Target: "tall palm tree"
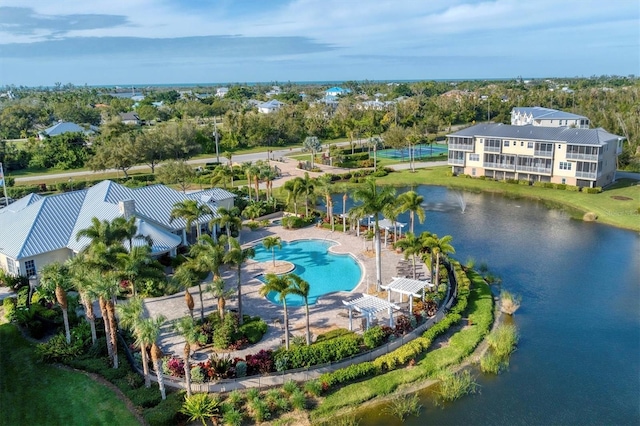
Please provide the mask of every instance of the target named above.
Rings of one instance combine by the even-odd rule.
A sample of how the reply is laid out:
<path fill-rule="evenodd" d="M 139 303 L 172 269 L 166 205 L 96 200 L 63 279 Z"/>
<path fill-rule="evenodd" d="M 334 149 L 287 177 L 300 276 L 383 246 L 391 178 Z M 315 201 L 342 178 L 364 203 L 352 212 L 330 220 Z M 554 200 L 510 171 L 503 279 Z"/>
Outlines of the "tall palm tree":
<path fill-rule="evenodd" d="M 232 189 L 234 185 L 233 182 L 234 177 L 233 174 L 233 165 L 232 161 L 233 155 L 230 151 L 225 151 L 223 155 L 228 161 L 229 174 L 230 178 L 231 185 Z"/>
<path fill-rule="evenodd" d="M 210 229 L 213 229 L 213 225 L 219 225 L 220 228 L 225 227 L 228 241 L 230 241 L 232 228 L 235 227 L 239 230 L 242 223 L 242 219 L 240 218 L 238 209 L 234 207 L 235 208 L 228 209 L 224 207 L 218 207 L 216 214 L 209 223 Z"/>
<path fill-rule="evenodd" d="M 174 204 L 173 208 L 170 214 L 170 223 L 179 218 L 185 220 L 186 224 L 185 228 L 186 228 L 190 234 L 194 223 L 196 226 L 196 235 L 199 239 L 201 235 L 200 224 L 200 219 L 207 214 L 211 214 L 211 211 L 207 205 L 199 203 L 197 200 L 183 200 L 185 201 L 180 201 Z"/>
<path fill-rule="evenodd" d="M 265 284 L 261 287 L 259 292 L 263 296 L 265 296 L 272 291 L 278 294 L 278 301 L 283 304 L 284 314 L 284 321 L 285 343 L 286 349 L 288 350 L 290 346 L 289 342 L 288 315 L 286 301 L 286 296 L 290 290 L 290 284 L 291 280 L 289 275 L 283 275 L 267 274 L 265 277 Z"/>
<path fill-rule="evenodd" d="M 436 278 L 435 283 L 438 287 L 440 283 L 440 276 L 439 271 L 440 261 L 442 257 L 446 258 L 450 254 L 454 254 L 456 249 L 451 245 L 452 237 L 451 235 L 446 235 L 439 239 L 436 234 L 432 234 L 430 238 L 427 239 L 426 244 L 430 249 L 432 253 L 436 255 L 436 266 L 435 270 Z"/>
<path fill-rule="evenodd" d="M 278 174 L 273 168 L 269 167 L 264 169 L 262 175 L 262 180 L 266 182 L 267 199 L 273 199 L 274 205 L 275 207 L 275 198 L 273 198 L 273 181 L 278 178 Z"/>
<path fill-rule="evenodd" d="M 274 268 L 276 264 L 275 261 L 275 248 L 282 249 L 282 244 L 281 237 L 277 236 L 268 236 L 263 239 L 262 243 L 266 250 L 271 250 L 272 254 L 272 260 Z"/>
<path fill-rule="evenodd" d="M 131 287 L 132 295 L 137 294 L 136 289 L 136 282 L 140 280 L 167 281 L 162 264 L 156 259 L 151 256 L 151 248 L 148 246 L 135 246 L 127 253 L 119 253 L 117 257 L 118 259 L 118 274 L 122 280 L 126 280 Z"/>
<path fill-rule="evenodd" d="M 415 191 L 411 190 L 402 194 L 398 197 L 399 204 L 398 209 L 401 213 L 409 211 L 410 215 L 410 232 L 414 232 L 415 215 L 417 215 L 420 223 L 423 223 L 425 219 L 425 212 L 422 204 L 424 201 L 424 197 L 420 195 Z"/>
<path fill-rule="evenodd" d="M 306 319 L 306 343 L 308 347 L 311 344 L 310 319 L 308 299 L 310 291 L 310 284 L 306 281 L 296 274 L 291 273 L 289 276 L 292 280 L 288 292 L 302 297 L 305 305 Z"/>
<path fill-rule="evenodd" d="M 136 217 L 134 216 L 127 219 L 122 216 L 114 218 L 111 224 L 113 231 L 117 239 L 121 241 L 127 241 L 128 245 L 127 249 L 130 253 L 134 246 L 133 239 L 144 239 L 149 247 L 151 247 L 153 243 L 151 239 L 138 233 L 138 229 L 136 223 Z"/>
<path fill-rule="evenodd" d="M 197 271 L 194 267 L 183 263 L 176 270 L 172 278 L 174 282 L 178 284 L 179 287 L 184 288 L 185 292 L 185 301 L 191 317 L 193 318 L 194 302 L 193 298 L 189 290 L 189 288 L 200 284 L 202 280 L 201 277 L 201 273 Z"/>
<path fill-rule="evenodd" d="M 166 399 L 166 393 L 164 381 L 164 376 L 162 370 L 162 359 L 163 355 L 161 350 L 157 344 L 157 340 L 159 336 L 160 329 L 165 320 L 164 316 L 159 316 L 155 318 L 146 318 L 141 322 L 140 327 L 141 332 L 140 336 L 145 345 L 151 345 L 151 355 L 162 399 Z"/>
<path fill-rule="evenodd" d="M 248 168 L 248 185 L 250 188 L 253 183 L 255 192 L 255 201 L 259 201 L 260 197 L 259 188 L 260 177 L 261 169 L 259 164 L 254 164 Z"/>
<path fill-rule="evenodd" d="M 404 254 L 404 258 L 408 260 L 410 256 L 412 260 L 413 275 L 413 279 L 416 280 L 416 257 L 424 250 L 423 241 L 412 232 L 405 233 L 405 238 L 400 240 L 395 243 L 395 247 L 401 248 Z"/>
<path fill-rule="evenodd" d="M 105 329 L 105 334 L 107 342 L 107 349 L 111 359 L 114 369 L 118 369 L 117 333 L 117 321 L 115 313 L 115 306 L 114 299 L 118 291 L 119 281 L 114 275 L 96 273 L 93 278 L 94 282 L 91 288 L 91 292 L 98 298 L 101 312 Z"/>
<path fill-rule="evenodd" d="M 143 374 L 145 382 L 145 387 L 149 388 L 150 384 L 147 346 L 142 338 L 142 327 L 144 308 L 144 303 L 143 299 L 137 296 L 133 296 L 125 303 L 118 304 L 116 309 L 121 327 L 128 329 L 131 331 L 135 339 L 135 344 L 140 348 L 141 354 L 141 359 L 143 370 Z"/>
<path fill-rule="evenodd" d="M 122 242 L 122 240 L 112 226 L 111 222 L 104 220 L 100 221 L 96 216 L 91 219 L 91 225 L 84 229 L 79 230 L 76 235 L 76 239 L 79 240 L 83 237 L 91 239 L 90 246 L 95 244 L 102 243 L 108 246 Z"/>
<path fill-rule="evenodd" d="M 395 202 L 395 190 L 390 187 L 385 187 L 377 188 L 374 178 L 367 179 L 364 187 L 359 188 L 354 191 L 353 196 L 354 200 L 362 203 L 352 208 L 356 215 L 363 217 L 369 215 L 373 215 L 374 219 L 374 233 L 375 245 L 376 267 L 376 287 L 378 292 L 382 283 L 381 248 L 380 239 L 380 229 L 379 224 L 380 214 L 388 212 Z"/>
<path fill-rule="evenodd" d="M 247 179 L 247 188 L 249 201 L 253 200 L 252 199 L 252 174 L 254 169 L 251 167 L 253 167 L 251 162 L 244 162 L 246 163 L 242 163 L 241 167 L 243 172 L 244 172 Z M 257 196 L 256 198 L 256 202 L 258 200 Z"/>
<path fill-rule="evenodd" d="M 313 179 L 309 176 L 308 172 L 305 172 L 304 177 L 300 180 L 301 191 L 304 195 L 305 205 L 305 217 L 309 217 L 309 212 L 310 202 L 315 205 L 315 200 L 312 198 L 315 197 L 315 183 Z"/>
<path fill-rule="evenodd" d="M 174 325 L 174 330 L 185 339 L 185 344 L 183 352 L 184 356 L 185 385 L 187 396 L 191 396 L 192 392 L 191 389 L 191 367 L 190 363 L 191 351 L 191 347 L 197 342 L 198 334 L 195 324 L 192 317 L 181 317 Z"/>
<path fill-rule="evenodd" d="M 89 269 L 85 262 L 83 253 L 79 253 L 78 255 L 72 258 L 68 259 L 65 263 L 69 269 L 71 282 L 78 292 L 82 303 L 84 307 L 84 314 L 86 319 L 90 326 L 92 340 L 92 344 L 96 344 L 97 338 L 95 319 L 95 315 L 93 307 L 93 299 L 90 294 L 90 287 L 92 283 L 89 276 Z"/>
<path fill-rule="evenodd" d="M 318 189 L 320 193 L 325 199 L 326 212 L 326 216 L 330 223 L 332 227 L 332 231 L 335 230 L 335 226 L 333 218 L 333 211 L 332 188 L 332 181 L 330 175 L 324 175 L 317 179 L 318 184 Z"/>
<path fill-rule="evenodd" d="M 255 257 L 255 249 L 252 247 L 244 248 L 244 250 L 236 239 L 232 238 L 231 241 L 231 249 L 224 256 L 223 262 L 237 266 L 237 292 L 238 306 L 239 324 L 242 325 L 243 321 L 242 301 L 241 278 L 241 269 L 243 264 L 249 259 Z"/>
<path fill-rule="evenodd" d="M 300 177 L 296 177 L 296 178 L 289 180 L 285 183 L 283 187 L 287 194 L 286 201 L 287 205 L 293 204 L 294 209 L 294 213 L 297 217 L 298 213 L 298 200 L 302 192 L 302 180 Z"/>
<path fill-rule="evenodd" d="M 71 344 L 71 339 L 68 315 L 68 304 L 66 291 L 70 288 L 70 274 L 67 266 L 58 262 L 53 262 L 44 266 L 41 272 L 41 288 L 55 293 L 55 298 L 62 310 L 66 340 L 67 344 Z"/>
<path fill-rule="evenodd" d="M 225 289 L 225 281 L 221 277 L 217 276 L 213 280 L 211 284 L 207 288 L 208 290 L 217 301 L 218 313 L 221 320 L 224 319 L 226 302 L 226 299 L 233 295 L 233 289 Z"/>

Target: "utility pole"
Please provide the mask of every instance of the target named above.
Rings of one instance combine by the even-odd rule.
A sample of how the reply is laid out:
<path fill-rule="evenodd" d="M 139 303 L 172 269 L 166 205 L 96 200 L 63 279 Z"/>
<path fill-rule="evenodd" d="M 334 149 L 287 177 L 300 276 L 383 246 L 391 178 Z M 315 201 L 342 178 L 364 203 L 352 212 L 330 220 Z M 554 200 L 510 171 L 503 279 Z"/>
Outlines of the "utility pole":
<path fill-rule="evenodd" d="M 216 155 L 216 159 L 217 163 L 220 163 L 219 152 L 219 145 L 217 127 L 217 118 L 218 117 L 214 116 L 214 135 L 215 141 Z"/>
<path fill-rule="evenodd" d="M 5 205 L 6 208 L 9 204 L 9 199 L 7 195 L 7 183 L 5 178 L 4 177 L 4 176 L 2 164 L 0 161 L 0 184 L 3 188 L 4 193 Z"/>

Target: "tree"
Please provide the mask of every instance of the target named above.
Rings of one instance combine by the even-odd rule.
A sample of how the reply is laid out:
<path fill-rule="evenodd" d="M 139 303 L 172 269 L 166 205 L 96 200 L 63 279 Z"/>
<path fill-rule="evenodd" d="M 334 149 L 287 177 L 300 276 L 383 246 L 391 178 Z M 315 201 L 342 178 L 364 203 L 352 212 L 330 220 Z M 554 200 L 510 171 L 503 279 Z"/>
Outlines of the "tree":
<path fill-rule="evenodd" d="M 289 293 L 302 297 L 304 302 L 305 307 L 306 319 L 306 343 L 308 347 L 311 343 L 310 322 L 309 306 L 308 299 L 310 292 L 310 284 L 306 281 L 296 274 L 291 273 L 289 276 L 292 281 L 290 285 Z"/>
<path fill-rule="evenodd" d="M 192 267 L 186 266 L 183 267 L 184 264 L 177 268 L 172 278 L 175 283 L 185 290 L 185 301 L 190 313 L 190 315 L 193 319 L 194 302 L 193 298 L 189 291 L 190 287 L 198 285 L 202 280 L 199 272 Z"/>
<path fill-rule="evenodd" d="M 190 259 L 179 267 L 189 268 L 201 273 L 211 273 L 214 279 L 220 275 L 219 267 L 223 264 L 225 251 L 224 246 L 224 240 L 216 241 L 209 235 L 204 235 L 199 238 L 198 243 L 192 246 L 189 251 Z M 201 319 L 204 320 L 203 292 L 202 292 L 201 279 L 198 283 L 201 309 Z"/>
<path fill-rule="evenodd" d="M 384 148 L 384 142 L 381 138 L 377 136 L 373 136 L 368 139 L 367 143 L 369 147 L 369 149 L 373 149 L 374 153 L 374 169 L 378 170 L 377 169 L 377 151 L 380 149 Z"/>
<path fill-rule="evenodd" d="M 231 234 L 232 228 L 240 229 L 243 220 L 239 217 L 239 213 L 237 208 L 228 209 L 224 207 L 220 207 L 216 209 L 216 213 L 209 223 L 210 229 L 213 229 L 213 225 L 219 225 L 221 229 L 223 226 L 226 230 L 227 238 L 228 243 L 230 244 Z M 228 248 L 230 249 L 230 245 Z"/>
<path fill-rule="evenodd" d="M 303 151 L 311 153 L 311 167 L 314 168 L 314 162 L 315 154 L 322 149 L 322 145 L 320 141 L 317 137 L 313 136 L 309 136 L 304 139 L 303 145 Z"/>
<path fill-rule="evenodd" d="M 278 301 L 283 304 L 284 316 L 284 321 L 285 343 L 286 349 L 288 350 L 290 345 L 289 342 L 288 317 L 286 302 L 286 297 L 290 290 L 290 281 L 291 279 L 289 275 L 283 275 L 267 274 L 265 277 L 265 284 L 260 289 L 260 295 L 265 296 L 271 292 L 275 292 L 278 296 Z"/>
<path fill-rule="evenodd" d="M 332 181 L 330 175 L 324 175 L 316 179 L 320 186 L 318 186 L 321 196 L 324 196 L 325 200 L 326 212 L 326 216 L 330 223 L 332 228 L 332 232 L 335 228 L 333 213 L 332 187 Z"/>
<path fill-rule="evenodd" d="M 363 217 L 373 214 L 374 220 L 374 233 L 375 245 L 376 267 L 376 286 L 378 292 L 382 283 L 381 252 L 379 217 L 381 213 L 389 212 L 389 209 L 395 204 L 395 190 L 390 187 L 386 187 L 378 188 L 374 178 L 368 178 L 364 187 L 359 188 L 354 191 L 353 196 L 354 200 L 362 203 L 350 209 L 358 216 Z"/>
<path fill-rule="evenodd" d="M 197 141 L 197 131 L 194 125 L 185 121 L 173 122 L 163 123 L 157 127 L 158 137 L 164 138 L 167 149 L 167 158 L 171 158 L 177 161 L 183 162 L 200 152 L 201 146 Z"/>
<path fill-rule="evenodd" d="M 102 138 L 102 140 L 94 145 L 95 152 L 93 156 L 88 162 L 93 171 L 101 171 L 109 169 L 117 169 L 123 172 L 126 178 L 129 178 L 128 170 L 139 162 L 136 150 L 135 136 L 132 132 L 128 132 L 109 138 Z"/>
<path fill-rule="evenodd" d="M 135 339 L 135 344 L 140 348 L 141 354 L 141 361 L 143 368 L 143 374 L 145 382 L 145 387 L 149 388 L 150 386 L 147 346 L 143 339 L 142 332 L 144 306 L 144 302 L 139 296 L 134 296 L 125 303 L 119 304 L 116 308 L 118 315 L 120 324 L 122 327 L 130 330 Z"/>
<path fill-rule="evenodd" d="M 185 339 L 185 344 L 183 352 L 184 356 L 185 385 L 187 396 L 191 396 L 191 366 L 190 362 L 191 352 L 191 347 L 197 343 L 198 339 L 198 332 L 192 317 L 181 317 L 174 325 L 174 330 Z"/>
<path fill-rule="evenodd" d="M 157 177 L 160 182 L 164 184 L 170 185 L 174 184 L 179 186 L 184 193 L 188 187 L 189 187 L 195 176 L 195 172 L 193 168 L 183 160 L 171 160 L 159 166 Z"/>
<path fill-rule="evenodd" d="M 114 239 L 121 242 L 125 241 L 129 244 L 127 248 L 130 253 L 134 245 L 134 240 L 144 240 L 149 248 L 153 245 L 153 241 L 150 238 L 138 233 L 138 229 L 136 224 L 137 218 L 133 216 L 126 218 L 123 216 L 118 216 L 112 220 L 111 225 L 114 235 Z"/>
<path fill-rule="evenodd" d="M 273 267 L 274 265 L 274 268 L 276 264 L 275 261 L 275 250 L 276 248 L 280 249 L 282 248 L 282 244 L 281 237 L 277 236 L 268 236 L 263 239 L 263 246 L 264 246 L 266 250 L 271 250 L 272 254 Z"/>
<path fill-rule="evenodd" d="M 68 315 L 67 291 L 70 286 L 70 274 L 67 266 L 58 262 L 53 262 L 44 266 L 41 272 L 41 287 L 44 289 L 55 293 L 55 298 L 62 311 L 67 345 L 71 343 L 71 339 Z"/>
<path fill-rule="evenodd" d="M 168 153 L 167 141 L 163 138 L 159 136 L 157 130 L 140 132 L 136 135 L 134 149 L 135 147 L 136 156 L 143 162 L 149 165 L 152 174 L 155 173 L 155 167 L 160 163 L 168 159 L 169 158 Z"/>
<path fill-rule="evenodd" d="M 185 227 L 190 233 L 195 222 L 196 226 L 196 235 L 199 240 L 201 235 L 200 224 L 200 219 L 204 216 L 211 213 L 211 211 L 207 205 L 199 203 L 197 200 L 183 200 L 175 203 L 170 214 L 170 223 L 179 218 L 185 220 Z"/>
<path fill-rule="evenodd" d="M 157 340 L 159 336 L 160 329 L 165 320 L 164 316 L 159 316 L 155 318 L 145 318 L 140 325 L 141 329 L 141 338 L 145 345 L 151 345 L 151 355 L 162 399 L 166 399 L 166 393 L 164 381 L 164 376 L 162 370 L 162 359 L 163 355 L 161 350 L 157 344 Z"/>
<path fill-rule="evenodd" d="M 207 288 L 213 297 L 217 299 L 218 314 L 221 320 L 224 319 L 226 302 L 225 300 L 233 295 L 233 289 L 225 289 L 225 282 L 220 276 L 214 277 L 212 282 Z"/>
<path fill-rule="evenodd" d="M 286 181 L 283 187 L 287 194 L 286 202 L 288 205 L 293 204 L 294 209 L 294 213 L 297 217 L 298 214 L 297 201 L 302 192 L 302 180 L 300 177 L 296 177 L 296 178 Z"/>
<path fill-rule="evenodd" d="M 304 177 L 300 181 L 300 185 L 301 191 L 305 196 L 305 216 L 308 217 L 309 213 L 310 202 L 315 205 L 315 184 L 313 179 L 309 177 L 308 172 L 305 172 Z"/>
<path fill-rule="evenodd" d="M 439 269 L 441 257 L 446 257 L 450 254 L 455 253 L 455 249 L 451 244 L 452 236 L 446 235 L 439 239 L 436 234 L 432 234 L 425 239 L 424 243 L 436 257 L 435 280 L 436 286 L 439 286 L 440 282 L 440 273 L 439 275 L 440 267 Z M 433 274 L 432 276 L 432 283 L 433 281 Z"/>
<path fill-rule="evenodd" d="M 410 215 L 410 232 L 414 233 L 414 227 L 415 217 L 416 213 L 421 224 L 425 221 L 425 212 L 422 204 L 424 201 L 424 197 L 420 195 L 416 192 L 412 190 L 404 193 L 399 196 L 398 199 L 399 204 L 398 209 L 401 213 L 409 211 Z"/>
<path fill-rule="evenodd" d="M 139 280 L 150 280 L 158 282 L 166 281 L 163 265 L 156 259 L 151 256 L 151 248 L 148 246 L 136 246 L 128 253 L 119 253 L 117 257 L 118 259 L 118 274 L 120 278 L 128 283 L 131 287 L 132 295 L 137 295 L 136 284 Z"/>
<path fill-rule="evenodd" d="M 257 202 L 253 201 L 255 202 L 250 202 L 245 208 L 242 213 L 244 216 L 251 220 L 254 220 L 262 215 L 264 212 L 263 204 L 261 202 Z"/>
<path fill-rule="evenodd" d="M 114 369 L 118 369 L 117 333 L 117 322 L 115 312 L 115 306 L 114 299 L 118 291 L 119 280 L 112 276 L 96 273 L 94 277 L 94 283 L 91 289 L 94 296 L 98 298 L 99 303 L 104 325 L 107 344 L 107 349 Z"/>
<path fill-rule="evenodd" d="M 79 253 L 78 255 L 72 258 L 68 259 L 65 263 L 69 269 L 70 276 L 72 285 L 76 288 L 80 296 L 81 301 L 84 307 L 84 314 L 86 319 L 90 326 L 92 340 L 92 344 L 96 344 L 97 338 L 95 319 L 95 315 L 93 307 L 93 299 L 90 294 L 91 281 L 89 275 L 89 269 L 84 258 L 85 257 L 84 253 Z"/>
<path fill-rule="evenodd" d="M 401 239 L 395 243 L 395 247 L 402 249 L 404 254 L 404 258 L 408 260 L 410 256 L 412 260 L 413 272 L 413 279 L 416 280 L 416 256 L 420 254 L 424 248 L 422 240 L 416 236 L 413 232 L 409 232 L 405 234 L 405 238 Z"/>
<path fill-rule="evenodd" d="M 198 393 L 185 397 L 185 401 L 181 407 L 180 412 L 188 416 L 190 421 L 201 421 L 204 426 L 206 426 L 206 420 L 219 415 L 219 403 L 217 399 L 213 399 L 206 393 Z"/>
<path fill-rule="evenodd" d="M 242 299 L 241 280 L 241 269 L 243 264 L 249 259 L 255 257 L 255 249 L 252 247 L 244 248 L 244 250 L 236 239 L 232 238 L 230 242 L 231 249 L 224 255 L 224 262 L 230 264 L 237 266 L 237 293 L 238 305 L 239 325 L 243 323 Z"/>

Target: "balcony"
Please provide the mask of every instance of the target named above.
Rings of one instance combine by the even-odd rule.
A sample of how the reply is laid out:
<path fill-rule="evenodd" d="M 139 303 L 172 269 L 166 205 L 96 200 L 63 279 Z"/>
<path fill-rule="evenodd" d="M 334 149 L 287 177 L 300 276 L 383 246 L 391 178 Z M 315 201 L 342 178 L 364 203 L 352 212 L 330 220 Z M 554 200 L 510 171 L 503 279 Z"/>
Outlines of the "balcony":
<path fill-rule="evenodd" d="M 496 169 L 508 171 L 515 171 L 515 165 L 513 164 L 497 163 L 488 162 L 484 162 L 483 165 L 484 168 Z"/>
<path fill-rule="evenodd" d="M 550 166 L 549 168 L 543 167 L 535 167 L 519 165 L 515 167 L 518 172 L 526 172 L 540 174 L 551 175 L 552 169 Z"/>
<path fill-rule="evenodd" d="M 567 152 L 565 156 L 567 160 L 583 160 L 597 162 L 598 160 L 598 155 L 588 154 L 575 153 Z"/>
<path fill-rule="evenodd" d="M 448 160 L 448 164 L 451 165 L 464 165 L 465 162 L 464 159 L 460 159 L 450 158 Z"/>
<path fill-rule="evenodd" d="M 474 144 L 467 144 L 449 143 L 448 146 L 449 150 L 458 150 L 462 151 L 473 152 L 474 150 Z"/>
<path fill-rule="evenodd" d="M 491 152 L 500 153 L 501 151 L 501 147 L 499 146 L 491 146 L 485 145 L 484 147 L 484 151 L 487 152 Z"/>
<path fill-rule="evenodd" d="M 575 175 L 577 178 L 594 179 L 594 181 L 597 177 L 597 173 L 595 172 L 590 172 L 576 171 Z"/>
<path fill-rule="evenodd" d="M 534 152 L 534 156 L 536 157 L 553 158 L 553 151 L 545 151 L 535 150 Z"/>

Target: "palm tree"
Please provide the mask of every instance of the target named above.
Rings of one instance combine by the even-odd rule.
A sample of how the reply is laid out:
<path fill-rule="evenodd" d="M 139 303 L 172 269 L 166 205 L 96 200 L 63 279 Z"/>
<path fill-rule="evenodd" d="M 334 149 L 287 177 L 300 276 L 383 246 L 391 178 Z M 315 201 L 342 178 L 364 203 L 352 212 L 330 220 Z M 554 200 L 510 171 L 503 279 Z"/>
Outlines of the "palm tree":
<path fill-rule="evenodd" d="M 426 245 L 430 248 L 432 255 L 435 254 L 436 256 L 436 266 L 435 270 L 436 278 L 435 283 L 437 288 L 440 282 L 440 278 L 439 269 L 441 257 L 446 257 L 450 254 L 454 254 L 456 249 L 451 245 L 452 237 L 451 235 L 446 235 L 439 239 L 436 234 L 432 234 L 426 241 Z"/>
<path fill-rule="evenodd" d="M 308 172 L 305 172 L 304 177 L 300 182 L 301 191 L 305 196 L 305 217 L 309 217 L 309 205 L 315 195 L 315 184 L 313 180 L 309 176 Z M 313 203 L 315 206 L 315 201 Z"/>
<path fill-rule="evenodd" d="M 170 214 L 170 222 L 173 222 L 174 220 L 179 218 L 185 220 L 185 227 L 190 234 L 194 223 L 196 224 L 196 235 L 198 239 L 201 235 L 200 226 L 200 219 L 204 216 L 212 213 L 208 206 L 204 204 L 200 204 L 197 200 L 183 200 L 175 203 Z"/>
<path fill-rule="evenodd" d="M 374 219 L 374 233 L 375 245 L 376 267 L 376 286 L 378 292 L 382 283 L 381 247 L 380 240 L 379 215 L 389 211 L 390 207 L 394 205 L 395 201 L 395 190 L 390 187 L 377 188 L 374 178 L 368 178 L 364 187 L 356 189 L 353 194 L 353 199 L 362 203 L 352 208 L 358 216 L 363 217 L 369 215 L 373 215 Z"/>
<path fill-rule="evenodd" d="M 260 197 L 259 189 L 260 175 L 260 164 L 255 164 L 250 166 L 247 172 L 248 174 L 248 182 L 247 184 L 249 188 L 253 183 L 256 195 L 254 200 L 259 201 Z"/>
<path fill-rule="evenodd" d="M 233 289 L 226 289 L 224 280 L 218 276 L 213 279 L 211 284 L 207 288 L 208 290 L 217 301 L 218 313 L 221 320 L 224 319 L 226 302 L 226 299 L 233 295 Z"/>
<path fill-rule="evenodd" d="M 214 172 L 210 181 L 212 187 L 222 183 L 224 189 L 227 189 L 227 184 L 232 178 L 227 169 L 223 166 L 219 166 Z"/>
<path fill-rule="evenodd" d="M 225 151 L 223 155 L 228 161 L 229 172 L 231 187 L 233 188 L 234 185 L 233 182 L 234 177 L 233 172 L 233 165 L 232 161 L 233 155 L 230 151 Z"/>
<path fill-rule="evenodd" d="M 185 401 L 181 407 L 180 412 L 188 416 L 190 421 L 201 421 L 204 426 L 206 426 L 206 419 L 215 418 L 219 415 L 219 401 L 210 397 L 207 393 L 198 393 L 185 397 Z"/>
<path fill-rule="evenodd" d="M 58 262 L 53 262 L 44 266 L 41 272 L 41 288 L 55 293 L 55 298 L 62 310 L 67 345 L 71 343 L 71 339 L 68 315 L 68 304 L 66 291 L 70 286 L 70 274 L 67 266 Z"/>
<path fill-rule="evenodd" d="M 166 280 L 164 269 L 157 259 L 151 257 L 151 248 L 148 246 L 136 246 L 127 253 L 119 253 L 117 257 L 118 259 L 118 273 L 121 279 L 126 280 L 132 288 L 132 295 L 136 295 L 136 282 L 139 280 L 152 280 L 161 282 Z"/>
<path fill-rule="evenodd" d="M 264 210 L 261 204 L 261 203 L 256 202 L 252 202 L 243 210 L 242 214 L 246 217 L 251 220 L 254 220 L 259 217 L 263 214 Z"/>
<path fill-rule="evenodd" d="M 237 208 L 228 209 L 224 207 L 218 207 L 216 214 L 209 223 L 210 228 L 212 230 L 214 225 L 219 225 L 220 228 L 225 227 L 228 241 L 230 240 L 231 236 L 231 231 L 233 227 L 240 229 L 243 220 L 239 216 L 239 212 Z"/>
<path fill-rule="evenodd" d="M 149 388 L 150 384 L 147 346 L 142 338 L 142 326 L 144 307 L 144 300 L 137 296 L 132 296 L 126 303 L 122 303 L 117 306 L 116 309 L 119 318 L 119 322 L 122 327 L 130 330 L 135 338 L 135 344 L 140 347 L 141 355 L 141 359 L 143 370 L 143 374 L 145 382 L 145 387 Z"/>
<path fill-rule="evenodd" d="M 395 243 L 395 247 L 401 248 L 404 254 L 404 258 L 408 260 L 410 256 L 412 260 L 413 272 L 413 279 L 416 280 L 416 256 L 420 254 L 424 248 L 423 241 L 419 238 L 412 232 L 405 233 L 405 238 L 400 240 Z"/>
<path fill-rule="evenodd" d="M 91 219 L 91 225 L 84 229 L 79 230 L 76 235 L 76 239 L 79 241 L 83 236 L 91 239 L 90 246 L 95 244 L 102 243 L 108 246 L 122 242 L 122 238 L 119 239 L 119 235 L 114 230 L 111 223 L 107 220 L 100 221 L 96 216 Z"/>
<path fill-rule="evenodd" d="M 84 314 L 87 321 L 90 324 L 92 340 L 92 344 L 95 344 L 97 340 L 97 336 L 95 322 L 95 315 L 93 307 L 93 300 L 90 294 L 90 287 L 92 283 L 89 278 L 89 271 L 84 259 L 85 255 L 81 253 L 76 256 L 69 259 L 65 262 L 69 270 L 71 281 L 78 292 L 82 303 L 84 307 Z"/>
<path fill-rule="evenodd" d="M 262 243 L 266 250 L 271 250 L 272 254 L 272 259 L 273 265 L 275 268 L 276 263 L 275 262 L 275 248 L 282 249 L 282 246 L 281 237 L 277 236 L 268 236 L 264 238 Z"/>
<path fill-rule="evenodd" d="M 284 314 L 284 323 L 285 341 L 286 349 L 288 350 L 290 345 L 289 344 L 288 317 L 286 302 L 286 296 L 290 290 L 290 275 L 283 275 L 267 274 L 265 277 L 265 284 L 260 289 L 260 295 L 265 296 L 272 291 L 278 294 L 278 301 L 283 304 Z"/>
<path fill-rule="evenodd" d="M 160 329 L 165 319 L 162 315 L 155 318 L 145 318 L 140 325 L 140 332 L 141 340 L 146 346 L 151 345 L 151 355 L 161 395 L 163 400 L 166 399 L 166 393 L 164 381 L 164 376 L 162 370 L 162 360 L 163 354 L 158 345 L 157 344 L 157 340 L 159 336 Z"/>
<path fill-rule="evenodd" d="M 302 180 L 299 176 L 286 182 L 283 187 L 287 194 L 286 201 L 287 205 L 293 204 L 294 209 L 294 213 L 297 217 L 298 213 L 298 204 L 297 204 L 299 196 L 302 194 Z"/>
<path fill-rule="evenodd" d="M 114 369 L 118 369 L 117 334 L 117 322 L 115 314 L 115 304 L 113 300 L 118 292 L 119 280 L 110 274 L 104 274 L 96 273 L 93 278 L 94 282 L 91 288 L 91 292 L 98 298 L 101 312 L 105 329 L 105 334 L 107 342 L 107 349 L 113 364 Z"/>
<path fill-rule="evenodd" d="M 264 170 L 263 169 L 262 178 L 266 182 L 267 199 L 273 198 L 273 199 L 275 207 L 275 199 L 273 196 L 273 181 L 278 178 L 278 174 L 275 170 L 269 167 Z"/>
<path fill-rule="evenodd" d="M 240 244 L 236 239 L 232 238 L 230 244 L 232 248 L 224 255 L 224 262 L 230 264 L 237 266 L 237 292 L 238 306 L 239 324 L 242 325 L 243 321 L 242 301 L 241 280 L 241 269 L 243 264 L 249 259 L 255 257 L 255 248 L 250 247 L 243 249 Z"/>
<path fill-rule="evenodd" d="M 193 266 L 183 264 L 177 268 L 172 278 L 179 286 L 185 290 L 185 301 L 191 317 L 193 318 L 194 302 L 193 298 L 189 291 L 189 288 L 199 284 L 202 280 L 199 272 L 194 269 Z"/>
<path fill-rule="evenodd" d="M 248 196 L 250 202 L 252 199 L 252 179 L 253 167 L 251 162 L 244 162 L 246 163 L 242 163 L 242 169 L 244 172 L 246 176 L 247 180 L 247 184 Z M 258 200 L 257 196 L 256 198 L 256 202 Z"/>
<path fill-rule="evenodd" d="M 289 276 L 292 281 L 289 289 L 289 293 L 297 295 L 302 297 L 305 305 L 306 317 L 306 343 L 308 347 L 311 343 L 310 322 L 309 308 L 308 299 L 310 291 L 310 284 L 306 281 L 296 274 L 291 273 Z"/>
<path fill-rule="evenodd" d="M 333 218 L 333 204 L 331 186 L 332 185 L 331 176 L 327 175 L 324 175 L 317 179 L 317 181 L 319 184 L 319 189 L 320 193 L 325 199 L 326 212 L 326 216 L 330 223 L 332 227 L 332 231 L 335 230 L 335 226 Z"/>
<path fill-rule="evenodd" d="M 421 204 L 424 202 L 424 197 L 420 195 L 416 192 L 412 190 L 401 194 L 398 198 L 399 204 L 398 209 L 401 213 L 409 211 L 410 215 L 410 232 L 414 233 L 414 227 L 415 217 L 416 213 L 421 224 L 425 221 L 425 212 Z"/>
<path fill-rule="evenodd" d="M 190 364 L 191 350 L 192 345 L 195 345 L 198 339 L 198 333 L 192 317 L 182 317 L 174 326 L 174 330 L 179 334 L 184 337 L 185 341 L 184 351 L 183 349 L 184 357 L 185 384 L 187 396 L 191 396 L 191 368 Z"/>
<path fill-rule="evenodd" d="M 130 253 L 134 247 L 133 240 L 136 239 L 144 239 L 149 247 L 151 247 L 153 243 L 151 239 L 140 234 L 138 234 L 138 229 L 136 223 L 136 217 L 132 216 L 127 219 L 122 216 L 114 218 L 111 224 L 114 234 L 119 241 L 128 241 L 128 246 L 127 248 Z"/>

